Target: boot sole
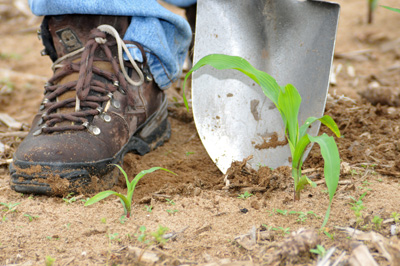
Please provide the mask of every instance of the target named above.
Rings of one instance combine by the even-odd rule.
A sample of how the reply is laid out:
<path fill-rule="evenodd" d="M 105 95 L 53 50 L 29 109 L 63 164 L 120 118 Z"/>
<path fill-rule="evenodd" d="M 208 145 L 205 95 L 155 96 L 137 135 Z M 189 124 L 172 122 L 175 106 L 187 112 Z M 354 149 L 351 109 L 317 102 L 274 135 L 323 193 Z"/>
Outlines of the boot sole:
<path fill-rule="evenodd" d="M 15 160 L 9 167 L 11 176 L 10 184 L 12 189 L 18 192 L 30 194 L 38 194 L 62 196 L 70 192 L 89 193 L 109 189 L 114 186 L 118 179 L 120 172 L 113 164 L 121 164 L 126 153 L 133 152 L 140 155 L 144 155 L 164 144 L 164 142 L 170 138 L 171 132 L 170 124 L 168 120 L 167 103 L 166 97 L 159 110 L 150 117 L 147 122 L 140 126 L 125 145 L 114 157 L 95 162 L 85 163 L 46 163 Z"/>

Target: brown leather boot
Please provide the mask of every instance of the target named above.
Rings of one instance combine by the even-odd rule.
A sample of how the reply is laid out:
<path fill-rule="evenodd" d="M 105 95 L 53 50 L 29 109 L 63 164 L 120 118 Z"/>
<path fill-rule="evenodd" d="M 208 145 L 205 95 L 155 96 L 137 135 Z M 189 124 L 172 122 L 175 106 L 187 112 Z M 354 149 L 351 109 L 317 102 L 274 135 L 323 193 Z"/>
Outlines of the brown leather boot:
<path fill-rule="evenodd" d="M 170 127 L 167 117 L 167 101 L 164 94 L 155 83 L 148 69 L 146 61 L 141 64 L 134 61 L 124 62 L 118 58 L 122 50 L 121 38 L 129 25 L 129 18 L 112 16 L 66 15 L 45 17 L 41 29 L 41 35 L 46 49 L 42 53 L 48 54 L 54 62 L 53 66 L 54 74 L 46 85 L 43 101 L 33 121 L 30 133 L 20 145 L 14 156 L 13 162 L 10 166 L 11 178 L 11 187 L 18 192 L 61 195 L 67 192 L 91 189 L 94 185 L 103 190 L 113 186 L 118 177 L 118 172 L 112 164 L 120 164 L 125 154 L 131 151 L 143 155 L 163 144 L 170 136 Z M 136 44 L 141 50 L 146 59 L 142 46 Z"/>

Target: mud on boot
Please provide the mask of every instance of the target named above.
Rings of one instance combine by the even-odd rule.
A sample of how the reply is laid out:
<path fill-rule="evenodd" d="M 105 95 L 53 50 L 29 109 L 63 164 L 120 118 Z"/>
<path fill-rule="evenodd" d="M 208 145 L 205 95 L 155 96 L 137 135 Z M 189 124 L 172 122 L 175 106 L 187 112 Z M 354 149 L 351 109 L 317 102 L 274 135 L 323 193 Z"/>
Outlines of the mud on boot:
<path fill-rule="evenodd" d="M 73 191 L 102 190 L 112 187 L 118 179 L 119 172 L 112 164 L 121 163 L 126 152 L 133 152 L 143 155 L 163 144 L 170 136 L 170 127 L 167 117 L 167 100 L 164 93 L 155 83 L 146 63 L 145 49 L 138 44 L 134 43 L 140 50 L 144 59 L 142 63 L 135 62 L 131 57 L 129 61 L 123 61 L 122 54 L 126 47 L 121 38 L 129 25 L 129 17 L 74 15 L 44 17 L 41 28 L 41 35 L 45 49 L 43 53 L 48 54 L 53 61 L 54 76 L 45 85 L 44 98 L 34 119 L 29 134 L 20 145 L 14 155 L 13 162 L 10 167 L 12 189 L 24 193 L 60 195 Z"/>

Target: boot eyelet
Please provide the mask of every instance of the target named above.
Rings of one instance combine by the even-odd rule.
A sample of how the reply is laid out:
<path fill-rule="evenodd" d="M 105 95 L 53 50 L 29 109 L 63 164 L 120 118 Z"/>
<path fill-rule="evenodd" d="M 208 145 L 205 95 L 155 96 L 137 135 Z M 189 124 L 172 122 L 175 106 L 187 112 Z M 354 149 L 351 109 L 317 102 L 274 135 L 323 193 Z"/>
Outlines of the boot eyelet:
<path fill-rule="evenodd" d="M 121 88 L 123 87 L 119 87 L 118 90 L 121 94 L 126 95 L 126 92 Z"/>
<path fill-rule="evenodd" d="M 113 84 L 115 87 L 119 87 L 119 80 L 118 82 L 117 80 L 113 82 Z"/>
<path fill-rule="evenodd" d="M 146 79 L 149 83 L 150 82 L 154 79 L 149 75 L 146 75 Z"/>
<path fill-rule="evenodd" d="M 41 134 L 42 132 L 42 128 L 41 128 L 37 130 L 33 133 L 33 136 L 37 136 Z"/>
<path fill-rule="evenodd" d="M 94 135 L 99 135 L 101 132 L 100 128 L 96 127 L 98 126 L 91 126 L 93 125 L 89 126 L 88 130 Z"/>
<path fill-rule="evenodd" d="M 109 121 L 110 123 L 112 119 L 110 115 L 106 114 L 105 113 L 102 117 L 104 121 L 108 123 Z"/>
<path fill-rule="evenodd" d="M 41 29 L 38 29 L 37 32 L 37 36 L 39 40 L 43 40 L 42 39 Z"/>
<path fill-rule="evenodd" d="M 89 122 L 87 121 L 83 123 L 82 126 L 84 126 L 86 128 L 90 127 L 89 126 Z"/>
<path fill-rule="evenodd" d="M 103 109 L 101 107 L 97 107 L 96 109 L 99 113 L 100 115 L 103 111 Z"/>
<path fill-rule="evenodd" d="M 116 100 L 112 100 L 112 102 L 111 102 L 114 108 L 115 108 L 119 109 L 121 106 L 120 102 Z"/>
<path fill-rule="evenodd" d="M 41 111 L 45 109 L 45 107 L 42 103 L 42 105 L 40 105 L 39 110 Z"/>

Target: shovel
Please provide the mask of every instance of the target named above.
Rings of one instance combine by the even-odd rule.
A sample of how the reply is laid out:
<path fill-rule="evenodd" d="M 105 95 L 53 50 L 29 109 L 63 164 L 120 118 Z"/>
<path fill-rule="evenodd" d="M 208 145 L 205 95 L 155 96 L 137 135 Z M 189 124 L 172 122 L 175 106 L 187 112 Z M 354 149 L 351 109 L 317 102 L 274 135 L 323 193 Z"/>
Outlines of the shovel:
<path fill-rule="evenodd" d="M 318 1 L 278 0 L 198 0 L 194 57 L 194 62 L 207 55 L 216 53 L 241 56 L 257 68 L 270 74 L 281 86 L 290 83 L 296 87 L 302 97 L 299 119 L 300 126 L 310 116 L 321 117 L 324 111 L 329 84 L 329 77 L 333 56 L 340 6 L 334 3 Z M 192 104 L 194 119 L 200 138 L 208 153 L 221 171 L 225 173 L 233 161 L 240 161 L 252 155 L 248 162 L 254 170 L 261 166 L 268 166 L 274 168 L 284 165 L 290 165 L 290 150 L 285 138 L 284 126 L 279 113 L 275 106 L 252 80 L 236 70 L 216 70 L 210 67 L 205 67 L 193 73 L 192 84 Z M 318 135 L 319 125 L 314 125 L 308 133 Z"/>

